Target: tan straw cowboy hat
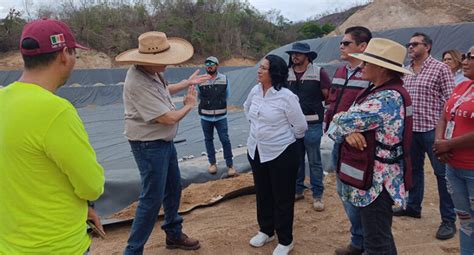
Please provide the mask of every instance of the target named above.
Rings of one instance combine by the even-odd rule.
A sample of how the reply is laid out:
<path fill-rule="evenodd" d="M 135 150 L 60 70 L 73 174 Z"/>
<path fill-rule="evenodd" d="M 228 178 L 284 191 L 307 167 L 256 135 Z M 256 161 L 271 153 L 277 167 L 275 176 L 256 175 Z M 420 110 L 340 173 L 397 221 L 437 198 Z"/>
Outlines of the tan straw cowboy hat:
<path fill-rule="evenodd" d="M 388 39 L 380 38 L 372 38 L 369 43 L 367 47 L 363 53 L 348 54 L 353 57 L 372 64 L 379 66 L 402 73 L 409 74 L 413 74 L 410 70 L 403 68 L 403 65 L 407 50 L 404 46 L 394 41 Z"/>
<path fill-rule="evenodd" d="M 166 33 L 153 31 L 141 34 L 138 39 L 139 46 L 138 49 L 134 49 L 128 50 L 118 55 L 115 59 L 118 62 L 122 64 L 155 65 L 173 65 L 182 63 L 188 60 L 193 56 L 194 52 L 193 46 L 186 40 L 179 38 L 167 38 Z"/>

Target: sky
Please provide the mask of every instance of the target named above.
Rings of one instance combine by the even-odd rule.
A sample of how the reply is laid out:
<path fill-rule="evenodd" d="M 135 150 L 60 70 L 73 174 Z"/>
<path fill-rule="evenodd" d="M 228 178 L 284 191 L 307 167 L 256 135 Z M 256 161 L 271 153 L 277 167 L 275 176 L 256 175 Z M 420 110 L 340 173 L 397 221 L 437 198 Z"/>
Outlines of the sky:
<path fill-rule="evenodd" d="M 336 10 L 344 10 L 359 4 L 363 4 L 368 2 L 368 0 L 247 0 L 250 4 L 263 13 L 273 9 L 278 11 L 289 20 L 294 22 L 307 20 L 307 19 L 323 13 L 333 12 Z M 24 2 L 32 3 L 33 8 L 41 5 L 54 3 L 54 0 L 0 0 L 0 18 L 4 18 L 7 14 L 10 8 L 14 8 L 20 10 L 24 10 Z"/>
<path fill-rule="evenodd" d="M 303 21 L 320 14 L 329 13 L 327 12 L 334 13 L 336 9 L 340 11 L 350 8 L 357 5 L 363 4 L 369 2 L 366 0 L 248 0 L 250 4 L 260 11 L 265 12 L 274 9 L 279 10 L 283 16 L 294 22 L 299 21 Z"/>

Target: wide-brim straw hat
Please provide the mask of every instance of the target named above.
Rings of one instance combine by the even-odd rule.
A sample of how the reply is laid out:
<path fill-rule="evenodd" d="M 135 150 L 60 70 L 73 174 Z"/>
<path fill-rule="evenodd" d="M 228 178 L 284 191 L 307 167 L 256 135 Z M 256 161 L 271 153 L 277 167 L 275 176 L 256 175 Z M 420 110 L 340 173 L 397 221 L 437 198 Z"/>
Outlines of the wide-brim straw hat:
<path fill-rule="evenodd" d="M 115 59 L 118 63 L 123 64 L 154 65 L 176 65 L 187 61 L 194 55 L 194 47 L 187 41 L 183 39 L 173 37 L 167 38 L 166 33 L 153 31 L 141 34 L 138 39 L 139 48 L 128 50 L 118 55 Z"/>
<path fill-rule="evenodd" d="M 372 38 L 369 43 L 367 47 L 363 53 L 349 54 L 350 56 L 363 61 L 379 66 L 402 73 L 407 74 L 413 75 L 413 72 L 403 67 L 403 65 L 407 51 L 404 46 L 394 41 L 388 39 L 382 38 Z"/>

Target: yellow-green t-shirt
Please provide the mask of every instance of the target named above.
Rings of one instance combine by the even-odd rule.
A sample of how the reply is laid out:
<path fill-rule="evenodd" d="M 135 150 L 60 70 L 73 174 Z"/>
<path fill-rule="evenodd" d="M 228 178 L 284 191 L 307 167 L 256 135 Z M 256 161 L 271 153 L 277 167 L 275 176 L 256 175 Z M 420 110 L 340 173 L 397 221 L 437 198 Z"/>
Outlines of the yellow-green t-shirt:
<path fill-rule="evenodd" d="M 0 90 L 0 254 L 83 254 L 90 245 L 90 239 L 86 232 L 87 200 L 95 200 L 103 193 L 104 181 L 104 170 L 97 162 L 95 153 L 89 142 L 84 126 L 75 108 L 66 100 L 35 84 L 16 82 Z"/>

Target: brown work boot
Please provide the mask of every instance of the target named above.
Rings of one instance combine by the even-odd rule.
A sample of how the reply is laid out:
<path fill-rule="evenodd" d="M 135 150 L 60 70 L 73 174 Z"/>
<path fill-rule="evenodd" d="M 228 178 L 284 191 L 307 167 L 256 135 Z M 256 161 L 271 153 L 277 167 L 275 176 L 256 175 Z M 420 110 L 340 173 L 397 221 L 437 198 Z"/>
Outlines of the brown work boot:
<path fill-rule="evenodd" d="M 320 212 L 324 211 L 324 204 L 322 200 L 322 198 L 314 198 L 313 201 L 313 209 L 316 211 Z"/>
<path fill-rule="evenodd" d="M 216 164 L 210 164 L 208 168 L 208 172 L 211 174 L 216 174 L 217 172 L 217 168 Z"/>
<path fill-rule="evenodd" d="M 363 251 L 362 250 L 355 247 L 349 244 L 350 245 L 344 246 L 346 247 L 341 247 L 335 250 L 335 255 L 362 255 L 363 253 Z"/>
<path fill-rule="evenodd" d="M 295 195 L 295 202 L 299 200 L 305 199 L 304 198 L 304 194 L 302 193 L 298 194 L 297 192 Z"/>
<path fill-rule="evenodd" d="M 233 166 L 229 166 L 231 167 L 228 167 L 228 176 L 231 177 L 235 175 L 236 175 L 236 170 Z"/>
<path fill-rule="evenodd" d="M 200 248 L 200 244 L 198 240 L 190 238 L 186 235 L 187 234 L 182 233 L 179 239 L 172 239 L 167 237 L 166 240 L 166 248 L 169 249 L 175 249 L 192 250 L 196 250 Z"/>

